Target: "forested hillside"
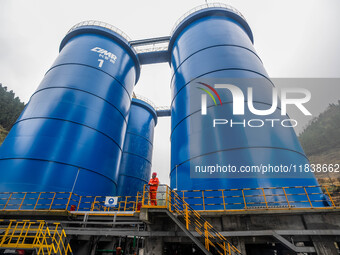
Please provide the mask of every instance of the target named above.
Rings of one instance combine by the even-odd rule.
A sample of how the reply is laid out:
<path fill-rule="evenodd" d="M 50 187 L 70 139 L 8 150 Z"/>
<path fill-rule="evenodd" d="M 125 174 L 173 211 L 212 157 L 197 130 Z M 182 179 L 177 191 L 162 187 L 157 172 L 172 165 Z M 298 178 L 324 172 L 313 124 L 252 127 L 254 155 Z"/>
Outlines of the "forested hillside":
<path fill-rule="evenodd" d="M 8 91 L 7 88 L 0 83 L 0 144 L 2 143 L 12 126 L 21 113 L 25 106 L 26 105 L 22 102 L 21 102 L 19 98 L 15 96 L 15 94 L 12 90 Z"/>
<path fill-rule="evenodd" d="M 340 101 L 336 104 L 330 104 L 328 108 L 310 123 L 300 135 L 299 139 L 304 150 L 309 159 L 312 164 L 340 164 Z M 320 184 L 340 184 L 340 173 L 315 173 L 318 179 Z"/>
<path fill-rule="evenodd" d="M 0 146 L 7 135 L 8 133 L 9 132 L 5 129 L 4 129 L 0 124 Z"/>
<path fill-rule="evenodd" d="M 0 84 L 0 125 L 4 128 L 9 131 L 12 126 L 21 113 L 25 106 L 26 105 L 22 102 L 21 102 L 19 98 L 15 96 L 15 94 L 12 90 L 8 91 L 6 87 L 2 86 L 1 82 Z"/>
<path fill-rule="evenodd" d="M 331 149 L 340 148 L 340 101 L 338 101 L 338 104 L 330 104 L 326 111 L 322 113 L 310 123 L 300 135 L 299 137 L 301 144 L 304 149 L 305 153 L 309 156 L 318 154 L 323 153 Z"/>

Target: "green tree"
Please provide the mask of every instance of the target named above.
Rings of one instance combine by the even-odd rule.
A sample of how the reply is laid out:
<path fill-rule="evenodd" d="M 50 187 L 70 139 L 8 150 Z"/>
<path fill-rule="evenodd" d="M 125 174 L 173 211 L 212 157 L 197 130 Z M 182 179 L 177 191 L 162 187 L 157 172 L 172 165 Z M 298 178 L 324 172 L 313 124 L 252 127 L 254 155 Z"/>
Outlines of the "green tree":
<path fill-rule="evenodd" d="M 15 93 L 12 90 L 8 91 L 6 86 L 5 88 L 0 82 L 0 125 L 7 130 L 10 130 L 13 125 L 17 119 L 20 115 L 25 106 L 25 104 L 17 97 L 15 97 Z"/>
<path fill-rule="evenodd" d="M 325 152 L 326 151 L 337 148 L 340 148 L 340 99 L 337 104 L 330 104 L 326 110 L 317 117 L 312 120 L 312 121 L 304 130 L 299 136 L 299 139 L 304 150 L 307 155 L 309 156 Z"/>

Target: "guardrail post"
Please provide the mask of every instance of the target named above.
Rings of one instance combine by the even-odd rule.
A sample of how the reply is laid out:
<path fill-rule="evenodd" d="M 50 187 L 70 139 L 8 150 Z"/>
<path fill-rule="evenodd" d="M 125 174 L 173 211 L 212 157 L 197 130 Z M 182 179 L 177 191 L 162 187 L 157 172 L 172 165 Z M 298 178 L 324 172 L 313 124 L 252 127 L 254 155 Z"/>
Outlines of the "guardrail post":
<path fill-rule="evenodd" d="M 68 210 L 68 207 L 71 200 L 72 193 L 71 191 L 66 205 L 65 211 L 66 210 Z"/>
<path fill-rule="evenodd" d="M 268 208 L 268 205 L 265 193 L 264 188 L 262 188 L 264 200 L 265 200 L 266 208 Z"/>
<path fill-rule="evenodd" d="M 38 205 L 38 202 L 40 198 L 42 192 L 40 192 L 35 205 L 33 210 L 35 210 L 37 205 Z"/>
<path fill-rule="evenodd" d="M 337 207 L 336 206 L 328 190 L 326 186 L 323 186 L 325 189 L 331 201 L 333 207 Z"/>
<path fill-rule="evenodd" d="M 7 206 L 9 204 L 9 200 L 10 201 L 13 194 L 14 193 L 11 193 L 3 209 L 5 210 Z"/>
<path fill-rule="evenodd" d="M 288 198 L 288 196 L 287 195 L 284 187 L 282 187 L 285 197 L 287 202 L 288 208 L 291 208 Z"/>
<path fill-rule="evenodd" d="M 224 190 L 221 190 L 222 194 L 223 202 L 224 210 L 226 210 L 226 207 L 224 194 Z"/>
<path fill-rule="evenodd" d="M 54 195 L 51 201 L 51 203 L 49 209 L 50 211 L 52 207 L 52 205 L 53 205 L 56 194 L 56 192 L 53 192 Z"/>
<path fill-rule="evenodd" d="M 206 221 L 204 223 L 204 229 L 205 243 L 205 247 L 209 252 L 209 239 L 208 228 L 207 224 L 208 225 Z"/>
<path fill-rule="evenodd" d="M 81 205 L 82 196 L 80 196 L 79 199 L 77 207 L 77 211 L 79 211 L 80 203 Z"/>
<path fill-rule="evenodd" d="M 92 204 L 91 203 L 91 207 L 90 211 L 93 211 L 94 209 L 97 197 L 96 195 Z"/>
<path fill-rule="evenodd" d="M 126 211 L 127 201 L 128 196 L 126 196 L 124 208 L 124 213 Z"/>
<path fill-rule="evenodd" d="M 313 206 L 308 194 L 305 187 L 304 186 L 304 190 L 308 200 L 310 204 L 311 208 L 313 208 Z"/>
<path fill-rule="evenodd" d="M 187 203 L 183 204 L 185 205 L 185 214 L 186 218 L 185 216 L 186 220 L 186 227 L 188 231 L 189 229 L 189 219 L 188 208 L 188 204 Z"/>
<path fill-rule="evenodd" d="M 242 188 L 242 194 L 244 202 L 245 208 L 246 210 L 247 208 L 246 199 L 245 198 L 244 191 Z"/>
<path fill-rule="evenodd" d="M 140 192 L 137 192 L 136 201 L 135 207 L 135 211 L 137 211 L 138 207 L 139 193 Z"/>
<path fill-rule="evenodd" d="M 205 210 L 205 201 L 204 196 L 204 192 L 202 189 L 202 200 L 203 206 L 203 210 Z"/>
<path fill-rule="evenodd" d="M 143 188 L 143 192 L 142 201 L 142 206 L 146 205 L 144 203 L 145 197 L 146 183 Z"/>
<path fill-rule="evenodd" d="M 25 194 L 22 200 L 18 210 L 20 210 L 21 209 L 21 205 L 22 206 L 27 194 L 27 192 L 23 193 Z"/>
<path fill-rule="evenodd" d="M 170 212 L 172 212 L 172 200 L 171 196 L 172 192 L 175 192 L 170 189 L 168 189 L 168 197 L 169 207 L 168 207 Z"/>

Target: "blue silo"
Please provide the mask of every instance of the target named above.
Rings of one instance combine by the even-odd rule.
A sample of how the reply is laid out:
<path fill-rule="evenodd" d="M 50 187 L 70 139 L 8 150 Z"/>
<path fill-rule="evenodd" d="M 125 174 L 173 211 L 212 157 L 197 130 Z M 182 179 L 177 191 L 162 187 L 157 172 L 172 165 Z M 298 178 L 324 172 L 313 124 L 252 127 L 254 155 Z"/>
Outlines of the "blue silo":
<path fill-rule="evenodd" d="M 120 166 L 118 182 L 118 195 L 123 196 L 136 196 L 138 191 L 143 192 L 143 186 L 149 182 L 152 163 L 154 129 L 157 123 L 157 115 L 154 107 L 145 101 L 140 99 L 133 98 L 129 116 L 127 129 L 125 137 L 123 153 Z"/>
<path fill-rule="evenodd" d="M 16 122 L 0 149 L 0 172 L 1 180 L 0 191 L 55 191 L 70 192 L 74 186 L 73 191 L 80 195 L 109 195 L 116 194 L 119 163 L 121 158 L 123 142 L 125 135 L 133 88 L 139 78 L 140 68 L 138 58 L 123 32 L 105 23 L 93 21 L 81 22 L 72 28 L 65 37 L 60 46 L 60 54 L 52 66 L 47 72 L 39 87 L 32 96 L 24 111 Z"/>
<path fill-rule="evenodd" d="M 215 178 L 205 174 L 198 175 L 195 171 L 197 166 L 224 166 L 233 165 L 238 169 L 242 166 L 291 164 L 302 165 L 308 164 L 308 160 L 299 143 L 293 128 L 280 126 L 272 127 L 268 125 L 256 128 L 241 125 L 213 127 L 212 119 L 225 119 L 240 123 L 244 120 L 255 119 L 276 119 L 280 121 L 290 117 L 281 115 L 279 107 L 269 116 L 260 116 L 252 114 L 248 109 L 245 101 L 245 115 L 233 115 L 233 97 L 227 90 L 215 89 L 221 98 L 220 103 L 209 86 L 223 82 L 231 83 L 240 89 L 246 96 L 248 87 L 254 87 L 254 108 L 259 109 L 268 109 L 272 102 L 272 93 L 273 85 L 267 74 L 259 57 L 253 48 L 253 36 L 249 26 L 241 14 L 234 9 L 221 6 L 203 8 L 187 15 L 175 28 L 170 40 L 169 49 L 171 56 L 172 79 L 171 84 L 172 99 L 171 112 L 171 187 L 180 190 L 208 190 L 299 186 L 318 185 L 313 173 L 289 173 L 279 174 L 241 173 L 222 174 Z M 211 93 L 216 99 L 216 104 L 208 95 L 206 116 L 201 114 L 201 100 L 202 88 Z M 244 208 L 242 196 L 234 199 L 232 195 L 241 195 L 235 191 L 225 195 L 230 203 L 239 205 L 230 205 L 226 208 Z M 269 191 L 268 199 L 274 202 L 270 205 L 283 205 L 274 203 L 279 198 L 284 201 L 282 190 L 278 192 L 279 196 L 275 196 L 276 190 Z M 210 193 L 210 204 L 222 204 L 221 192 Z M 290 200 L 296 200 L 294 193 L 304 193 L 303 189 L 287 191 Z M 222 209 L 223 205 L 209 206 L 204 209 Z M 198 196 L 197 193 L 186 192 L 188 197 Z M 314 206 L 322 205 L 320 195 L 316 195 L 319 201 Z M 320 192 L 320 188 L 314 188 L 311 192 Z M 300 201 L 305 199 L 309 205 L 306 197 L 299 197 Z M 248 195 L 254 195 L 255 191 L 249 191 Z M 299 203 L 295 206 L 302 206 L 307 205 Z"/>

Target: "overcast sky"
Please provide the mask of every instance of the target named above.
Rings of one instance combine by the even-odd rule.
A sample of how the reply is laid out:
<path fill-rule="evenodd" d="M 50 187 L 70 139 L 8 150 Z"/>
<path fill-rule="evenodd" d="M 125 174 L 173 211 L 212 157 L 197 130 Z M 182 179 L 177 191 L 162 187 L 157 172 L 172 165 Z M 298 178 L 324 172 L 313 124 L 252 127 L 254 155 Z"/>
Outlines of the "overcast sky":
<path fill-rule="evenodd" d="M 0 83 L 13 90 L 23 101 L 28 102 L 30 97 L 57 56 L 60 42 L 70 27 L 83 20 L 100 20 L 111 24 L 119 28 L 129 35 L 133 40 L 168 35 L 176 20 L 186 12 L 197 5 L 204 4 L 204 0 L 197 1 L 189 0 L 116 1 L 60 0 L 0 0 Z M 284 77 L 289 78 L 340 77 L 340 35 L 339 22 L 340 0 L 229 0 L 220 2 L 230 4 L 243 13 L 253 31 L 255 42 L 255 47 L 264 64 L 267 71 L 271 77 L 280 78 Z M 157 105 L 169 105 L 170 99 L 170 70 L 168 64 L 153 65 L 143 66 L 140 80 L 136 87 L 135 92 L 149 98 Z M 170 147 L 169 139 L 170 129 L 170 118 L 161 118 L 156 129 L 154 146 L 153 169 L 159 172 L 161 182 L 169 183 Z M 318 109 L 323 110 L 328 104 L 327 100 L 335 102 L 340 96 L 324 93 L 325 99 Z"/>

